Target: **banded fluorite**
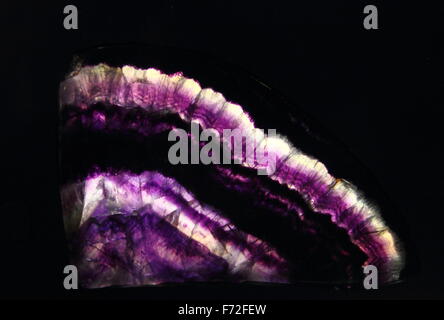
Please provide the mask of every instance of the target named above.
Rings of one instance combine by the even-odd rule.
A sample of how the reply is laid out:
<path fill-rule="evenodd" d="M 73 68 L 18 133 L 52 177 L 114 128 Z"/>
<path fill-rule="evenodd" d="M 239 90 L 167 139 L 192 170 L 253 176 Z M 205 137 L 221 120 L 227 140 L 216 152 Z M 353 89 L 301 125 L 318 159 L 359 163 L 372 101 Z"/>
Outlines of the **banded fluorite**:
<path fill-rule="evenodd" d="M 168 75 L 154 68 L 140 69 L 129 65 L 115 66 L 97 64 L 77 67 L 60 85 L 60 97 L 62 128 L 62 165 L 65 177 L 61 192 L 65 225 L 74 264 L 78 266 L 83 287 L 100 287 L 114 285 L 132 286 L 190 281 L 323 282 L 348 285 L 362 282 L 362 267 L 370 263 L 378 268 L 380 281 L 385 284 L 398 280 L 403 266 L 403 250 L 397 237 L 384 221 L 378 209 L 350 182 L 333 176 L 322 162 L 298 149 L 291 139 L 282 135 L 262 138 L 269 155 L 276 157 L 276 168 L 267 176 L 257 176 L 257 168 L 243 162 L 239 165 L 172 165 L 168 163 L 168 132 L 175 128 L 188 129 L 191 121 L 196 122 L 203 128 L 212 128 L 222 134 L 222 130 L 238 128 L 249 134 L 257 127 L 245 107 L 226 100 L 224 95 L 210 88 L 202 89 L 199 83 L 178 73 Z"/>

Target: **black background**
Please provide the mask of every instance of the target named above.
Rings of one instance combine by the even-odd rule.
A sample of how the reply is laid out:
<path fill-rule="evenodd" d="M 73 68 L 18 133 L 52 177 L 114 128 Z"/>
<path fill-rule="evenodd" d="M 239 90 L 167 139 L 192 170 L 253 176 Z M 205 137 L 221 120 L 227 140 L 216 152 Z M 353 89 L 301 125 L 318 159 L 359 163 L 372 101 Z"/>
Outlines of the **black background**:
<path fill-rule="evenodd" d="M 4 5 L 1 11 L 2 47 L 2 101 L 0 115 L 2 185 L 0 212 L 0 298 L 101 298 L 202 299 L 391 298 L 444 298 L 444 255 L 442 197 L 442 172 L 439 157 L 442 146 L 439 136 L 442 125 L 441 115 L 443 88 L 441 10 L 392 0 L 390 5 L 375 2 L 351 1 L 293 1 L 284 5 L 275 1 L 246 3 L 221 1 L 213 4 L 184 1 L 165 1 L 84 3 L 73 1 L 51 5 L 18 3 Z M 405 283 L 374 291 L 339 291 L 332 288 L 318 288 L 294 286 L 212 285 L 191 285 L 172 287 L 67 291 L 63 289 L 63 268 L 68 262 L 58 191 L 58 83 L 63 78 L 74 51 L 98 45 L 130 42 L 147 43 L 195 50 L 239 66 L 253 73 L 272 87 L 280 91 L 342 140 L 373 173 L 381 186 L 403 214 L 419 263 L 419 268 Z M 379 30 L 364 30 L 362 23 L 365 4 L 376 4 L 379 10 Z M 79 11 L 79 30 L 63 29 L 63 7 L 68 4 L 75 4 Z"/>

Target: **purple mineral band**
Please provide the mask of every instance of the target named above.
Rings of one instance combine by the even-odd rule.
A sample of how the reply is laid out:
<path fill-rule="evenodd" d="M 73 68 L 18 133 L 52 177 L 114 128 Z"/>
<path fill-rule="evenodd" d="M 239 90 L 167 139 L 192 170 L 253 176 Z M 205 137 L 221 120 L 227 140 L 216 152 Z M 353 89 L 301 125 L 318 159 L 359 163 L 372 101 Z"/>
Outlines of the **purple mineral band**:
<path fill-rule="evenodd" d="M 231 222 L 209 207 L 201 204 L 175 180 L 154 172 L 145 172 L 141 174 L 97 172 L 86 178 L 83 183 L 76 185 L 80 199 L 83 204 L 81 211 L 79 246 L 81 250 L 81 261 L 87 261 L 80 266 L 85 284 L 89 287 L 99 287 L 105 284 L 137 285 L 194 280 L 223 280 L 227 269 L 242 280 L 269 282 L 287 282 L 285 276 L 287 267 L 285 261 L 266 243 L 251 235 L 239 230 Z M 76 214 L 70 210 L 65 211 L 65 219 L 69 221 Z M 113 279 L 116 273 L 128 275 L 123 279 Z M 147 259 L 134 259 L 140 250 Z M 177 270 L 177 278 L 171 277 L 171 270 Z M 132 252 L 132 258 L 127 257 L 128 251 Z M 162 276 L 166 268 L 169 273 Z M 117 240 L 121 245 L 115 245 Z"/>
<path fill-rule="evenodd" d="M 254 132 L 255 126 L 251 118 L 239 105 L 226 101 L 223 95 L 210 89 L 202 89 L 196 81 L 186 78 L 179 73 L 167 75 L 155 69 L 140 70 L 130 66 L 117 68 L 101 65 L 83 67 L 73 73 L 60 86 L 61 106 L 69 105 L 85 109 L 96 103 L 125 108 L 141 108 L 145 110 L 177 115 L 186 122 L 196 121 L 204 128 L 212 128 L 217 130 L 222 138 L 224 129 L 240 129 L 248 134 Z M 404 263 L 402 248 L 395 234 L 388 228 L 376 207 L 369 203 L 363 195 L 349 182 L 331 176 L 324 164 L 302 152 L 290 144 L 284 136 L 276 137 L 263 137 L 261 143 L 265 144 L 269 154 L 276 156 L 276 168 L 274 172 L 266 165 L 262 167 L 270 173 L 269 178 L 301 195 L 311 209 L 316 212 L 330 215 L 332 222 L 347 231 L 352 242 L 360 248 L 367 256 L 366 264 L 376 265 L 387 282 L 398 280 Z M 197 241 L 213 254 L 216 259 L 222 258 L 220 254 L 215 254 L 210 244 L 225 241 L 231 242 L 232 233 L 224 233 L 222 225 L 228 225 L 220 216 L 215 220 L 208 217 L 214 215 L 202 204 L 200 212 L 189 207 L 192 196 L 163 189 L 154 181 L 152 185 L 144 184 L 150 193 L 160 192 L 172 206 L 179 207 L 186 213 L 186 217 L 212 234 L 217 231 L 221 238 L 202 243 Z M 244 253 L 248 246 L 233 249 L 243 253 L 250 264 L 260 263 L 262 267 L 249 273 L 252 278 L 261 279 L 268 277 L 274 281 L 283 281 L 278 277 L 285 264 L 274 251 L 267 253 L 261 244 Z M 288 211 L 303 217 L 304 212 L 288 199 L 279 199 L 278 195 L 264 191 L 264 196 L 277 199 L 287 207 Z M 217 168 L 232 181 L 240 181 L 237 187 L 246 188 L 248 183 L 243 185 L 249 178 L 241 175 L 235 176 L 229 169 Z M 91 210 L 84 207 L 82 213 L 81 224 L 87 223 L 90 218 L 100 216 L 100 207 Z M 104 114 L 96 113 L 95 118 L 97 128 L 108 125 Z M 145 130 L 156 130 L 148 126 L 138 125 L 140 134 L 151 134 Z M 142 176 L 124 176 L 139 182 L 152 173 L 146 173 Z M 101 172 L 98 176 L 106 181 L 117 179 Z M 243 241 L 236 240 L 236 244 L 251 241 L 252 236 L 243 234 Z M 91 193 L 88 180 L 85 185 L 85 198 Z M 166 125 L 158 130 L 172 129 Z M 169 179 L 164 176 L 158 179 Z"/>

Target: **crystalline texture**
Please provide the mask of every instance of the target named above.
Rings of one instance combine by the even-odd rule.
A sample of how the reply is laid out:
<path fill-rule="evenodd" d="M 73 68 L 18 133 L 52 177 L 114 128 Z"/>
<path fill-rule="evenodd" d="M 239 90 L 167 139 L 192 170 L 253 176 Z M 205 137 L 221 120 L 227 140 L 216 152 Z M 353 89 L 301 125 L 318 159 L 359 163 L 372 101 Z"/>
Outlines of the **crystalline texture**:
<path fill-rule="evenodd" d="M 223 95 L 210 89 L 202 89 L 196 81 L 186 78 L 179 73 L 167 75 L 153 68 L 144 70 L 125 65 L 121 68 L 100 64 L 93 66 L 85 66 L 74 72 L 60 85 L 60 100 L 63 116 L 64 135 L 87 131 L 83 141 L 90 140 L 89 134 L 103 136 L 122 136 L 130 140 L 144 141 L 138 147 L 151 148 L 144 164 L 130 165 L 123 155 L 114 154 L 115 164 L 106 159 L 107 166 L 100 165 L 100 154 L 85 166 L 83 176 L 63 185 L 62 192 L 66 230 L 72 247 L 74 260 L 80 269 L 83 285 L 87 287 L 114 285 L 139 285 L 169 282 L 226 280 L 241 281 L 291 282 L 307 276 L 316 281 L 315 273 L 324 270 L 327 277 L 333 274 L 346 283 L 357 282 L 363 265 L 372 264 L 378 267 L 382 282 L 397 281 L 404 262 L 402 250 L 396 236 L 387 226 L 377 209 L 349 182 L 332 176 L 323 163 L 299 150 L 284 136 L 266 137 L 263 141 L 277 160 L 276 171 L 267 177 L 258 177 L 245 162 L 238 166 L 213 165 L 208 168 L 170 168 L 165 163 L 164 145 L 168 141 L 161 134 L 196 120 L 203 128 L 214 128 L 222 135 L 223 130 L 237 128 L 253 133 L 254 122 L 241 106 L 225 100 Z M 287 243 L 277 234 L 280 230 L 266 230 L 263 225 L 267 219 L 291 235 Z M 194 184 L 197 177 L 208 182 L 207 193 Z M 237 200 L 238 210 L 227 203 Z M 250 209 L 257 217 L 248 216 Z M 333 268 L 324 258 L 334 262 Z M 130 150 L 127 157 L 135 157 Z M 265 165 L 262 169 L 273 172 Z"/>

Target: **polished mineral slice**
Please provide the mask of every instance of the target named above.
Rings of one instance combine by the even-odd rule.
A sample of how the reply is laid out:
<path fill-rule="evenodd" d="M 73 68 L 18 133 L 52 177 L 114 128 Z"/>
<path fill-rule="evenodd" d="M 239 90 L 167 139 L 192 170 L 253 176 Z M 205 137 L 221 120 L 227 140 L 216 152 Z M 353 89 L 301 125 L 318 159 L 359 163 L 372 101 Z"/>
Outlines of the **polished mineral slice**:
<path fill-rule="evenodd" d="M 404 263 L 402 246 L 394 232 L 387 226 L 378 209 L 352 183 L 332 175 L 322 161 L 299 149 L 295 140 L 281 134 L 277 127 L 277 136 L 261 136 L 259 144 L 266 146 L 268 154 L 276 159 L 274 164 L 247 161 L 247 156 L 240 159 L 239 164 L 175 165 L 168 164 L 168 133 L 173 129 L 181 128 L 189 133 L 189 123 L 198 123 L 202 129 L 210 128 L 216 131 L 221 142 L 225 143 L 223 133 L 225 129 L 241 129 L 246 135 L 246 145 L 255 135 L 255 121 L 246 110 L 254 110 L 254 104 L 247 108 L 226 100 L 224 95 L 210 88 L 202 89 L 199 83 L 178 73 L 168 75 L 154 68 L 140 69 L 126 64 L 120 67 L 98 64 L 77 67 L 60 85 L 60 97 L 62 128 L 62 168 L 66 176 L 62 188 L 62 197 L 65 226 L 72 253 L 73 263 L 79 267 L 81 284 L 86 287 L 117 285 L 133 286 L 171 282 L 200 281 L 319 282 L 350 284 L 362 283 L 362 266 L 372 264 L 378 268 L 381 283 L 398 281 Z M 268 175 L 257 175 L 258 168 Z"/>

